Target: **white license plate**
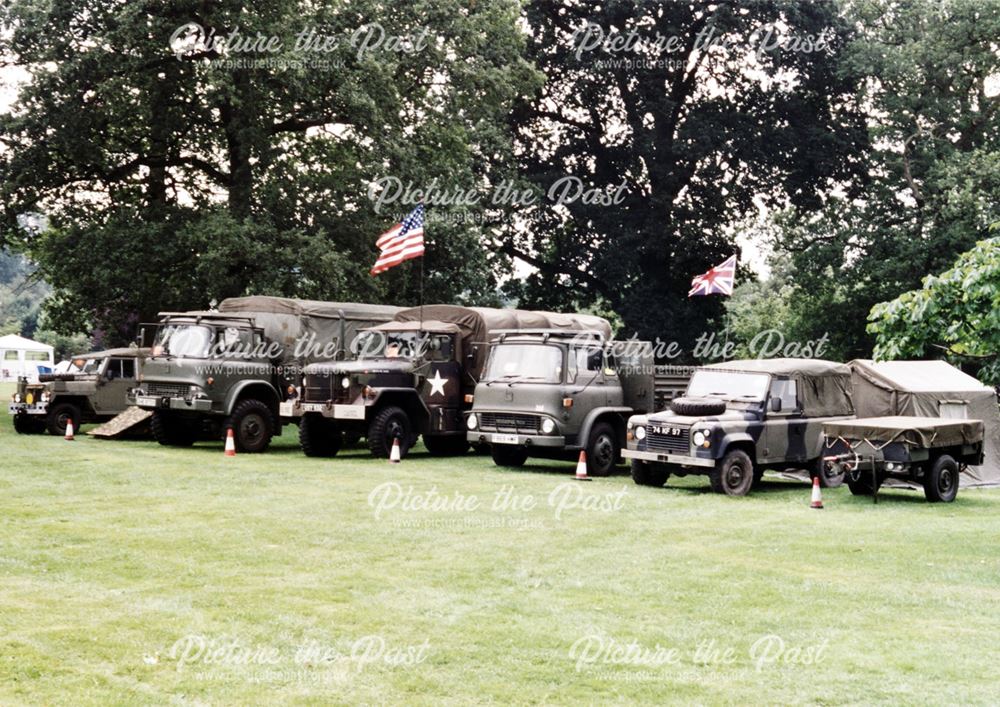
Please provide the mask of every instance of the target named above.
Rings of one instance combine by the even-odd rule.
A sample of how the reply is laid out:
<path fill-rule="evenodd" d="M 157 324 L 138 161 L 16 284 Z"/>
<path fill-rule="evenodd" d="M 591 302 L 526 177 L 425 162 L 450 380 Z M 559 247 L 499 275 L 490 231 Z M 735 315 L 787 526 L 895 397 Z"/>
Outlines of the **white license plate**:
<path fill-rule="evenodd" d="M 518 435 L 504 434 L 493 434 L 491 437 L 491 442 L 495 444 L 518 444 L 519 440 Z"/>
<path fill-rule="evenodd" d="M 158 398 L 146 396 L 137 396 L 136 401 L 137 406 L 143 406 L 156 407 L 158 403 Z"/>
<path fill-rule="evenodd" d="M 307 403 L 302 406 L 306 412 L 323 412 L 326 407 L 324 403 Z"/>
<path fill-rule="evenodd" d="M 334 416 L 336 419 L 365 420 L 365 405 L 334 405 Z"/>

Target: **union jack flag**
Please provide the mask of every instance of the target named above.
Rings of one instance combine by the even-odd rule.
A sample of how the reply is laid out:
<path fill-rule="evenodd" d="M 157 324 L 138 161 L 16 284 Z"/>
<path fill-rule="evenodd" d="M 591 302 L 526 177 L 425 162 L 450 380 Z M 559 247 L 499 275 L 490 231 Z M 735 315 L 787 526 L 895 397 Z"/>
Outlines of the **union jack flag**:
<path fill-rule="evenodd" d="M 715 294 L 732 295 L 737 261 L 737 256 L 733 255 L 721 264 L 711 269 L 704 274 L 695 276 L 692 280 L 692 286 L 688 297 Z"/>
<path fill-rule="evenodd" d="M 397 224 L 380 236 L 375 244 L 381 251 L 377 260 L 369 273 L 374 276 L 410 259 L 422 256 L 425 252 L 424 241 L 424 204 L 419 204 L 402 222 Z"/>

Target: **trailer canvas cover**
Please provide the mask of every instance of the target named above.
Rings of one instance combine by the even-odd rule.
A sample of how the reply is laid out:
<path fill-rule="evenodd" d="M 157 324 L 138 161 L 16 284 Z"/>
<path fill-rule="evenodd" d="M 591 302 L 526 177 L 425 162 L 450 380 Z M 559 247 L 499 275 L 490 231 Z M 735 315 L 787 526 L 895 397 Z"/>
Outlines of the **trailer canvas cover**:
<path fill-rule="evenodd" d="M 944 361 L 899 361 L 873 362 L 869 360 L 855 360 L 850 363 L 853 375 L 855 408 L 859 417 L 914 416 L 982 420 L 984 424 L 984 465 L 970 468 L 963 485 L 975 486 L 1000 485 L 1000 412 L 995 391 Z"/>

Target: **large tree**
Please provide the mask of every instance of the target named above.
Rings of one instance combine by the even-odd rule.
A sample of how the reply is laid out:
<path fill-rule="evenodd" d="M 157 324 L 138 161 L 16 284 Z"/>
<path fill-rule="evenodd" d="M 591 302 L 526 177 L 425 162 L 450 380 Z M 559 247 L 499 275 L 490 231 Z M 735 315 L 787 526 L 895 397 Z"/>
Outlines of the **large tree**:
<path fill-rule="evenodd" d="M 852 75 L 838 70 L 838 59 L 851 32 L 831 3 L 772 0 L 757 2 L 692 2 L 629 0 L 595 3 L 572 0 L 536 0 L 527 7 L 531 56 L 548 77 L 545 87 L 513 113 L 523 174 L 542 196 L 533 209 L 521 212 L 500 235 L 500 249 L 537 269 L 518 292 L 528 303 L 547 306 L 605 304 L 623 316 L 629 333 L 677 339 L 689 346 L 720 312 L 718 298 L 686 299 L 691 277 L 724 260 L 736 250 L 730 227 L 762 206 L 816 208 L 831 185 L 855 177 L 855 155 L 865 149 L 867 136 L 853 101 Z M 607 199 L 579 199 L 558 206 L 544 196 L 547 190 L 561 178 L 572 177 Z"/>
<path fill-rule="evenodd" d="M 390 175 L 408 184 L 476 185 L 508 162 L 511 148 L 505 121 L 512 100 L 536 87 L 539 78 L 524 59 L 518 2 L 509 0 L 479 4 L 450 0 L 387 4 L 373 0 L 316 4 L 292 0 L 177 1 L 45 2 L 17 0 L 4 8 L 3 55 L 30 74 L 11 111 L 0 117 L 0 193 L 5 213 L 0 232 L 7 243 L 26 249 L 56 290 L 50 308 L 53 321 L 63 329 L 96 328 L 115 340 L 130 336 L 136 322 L 164 308 L 202 307 L 211 300 L 249 291 L 337 299 L 415 301 L 419 284 L 408 266 L 374 280 L 366 274 L 374 256 L 373 239 L 416 201 L 403 199 L 378 212 L 367 194 L 372 181 Z M 482 300 L 493 294 L 504 264 L 479 244 L 478 231 L 443 208 L 430 210 L 427 298 Z M 48 214 L 51 227 L 30 237 L 18 226 L 18 216 L 35 211 Z M 279 43 L 241 51 L 239 43 L 260 37 Z M 312 32 L 312 49 L 300 44 Z"/>
<path fill-rule="evenodd" d="M 995 45 L 1000 32 L 1000 3 L 971 0 L 907 0 L 867 0 L 847 6 L 858 33 L 844 53 L 845 68 L 866 78 L 857 85 L 859 98 L 868 108 L 872 150 L 867 156 L 868 178 L 860 192 L 831 199 L 820 213 L 782 213 L 783 235 L 778 244 L 796 261 L 796 295 L 792 301 L 795 317 L 809 337 L 829 333 L 833 354 L 845 358 L 870 355 L 874 340 L 864 329 L 871 306 L 920 286 L 922 276 L 945 269 L 957 255 L 987 236 L 989 225 L 1000 217 L 997 197 L 1000 191 L 1000 56 Z"/>

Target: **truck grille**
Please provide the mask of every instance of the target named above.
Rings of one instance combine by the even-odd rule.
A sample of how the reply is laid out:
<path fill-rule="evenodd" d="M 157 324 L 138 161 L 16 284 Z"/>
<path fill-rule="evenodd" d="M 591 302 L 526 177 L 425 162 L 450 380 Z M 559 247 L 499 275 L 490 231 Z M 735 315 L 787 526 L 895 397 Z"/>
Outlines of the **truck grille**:
<path fill-rule="evenodd" d="M 647 427 L 646 448 L 651 451 L 690 454 L 690 428 L 667 425 L 660 425 L 661 432 L 653 432 L 653 426 Z"/>
<path fill-rule="evenodd" d="M 190 386 L 185 384 L 166 383 L 156 382 L 148 382 L 143 386 L 148 395 L 156 397 L 185 397 L 189 392 Z"/>
<path fill-rule="evenodd" d="M 514 432 L 530 432 L 535 433 L 540 431 L 541 417 L 536 415 L 507 413 L 480 413 L 480 427 Z"/>

